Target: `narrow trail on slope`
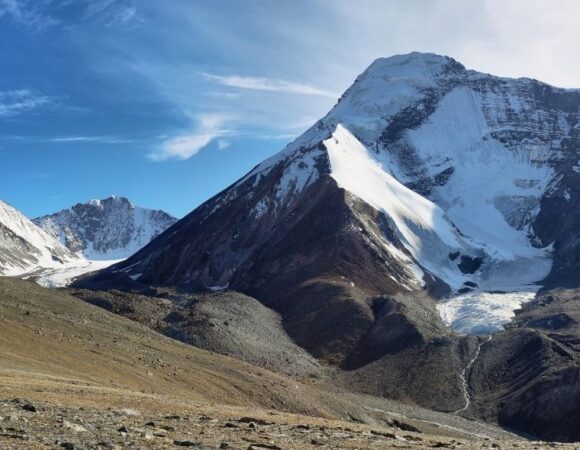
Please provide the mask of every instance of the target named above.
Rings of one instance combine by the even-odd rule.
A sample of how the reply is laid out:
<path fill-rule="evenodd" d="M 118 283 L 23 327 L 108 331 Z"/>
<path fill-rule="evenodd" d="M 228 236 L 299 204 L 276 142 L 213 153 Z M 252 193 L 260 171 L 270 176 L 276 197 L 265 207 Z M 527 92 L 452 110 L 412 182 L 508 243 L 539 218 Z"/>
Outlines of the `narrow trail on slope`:
<path fill-rule="evenodd" d="M 464 368 L 460 376 L 461 377 L 463 394 L 465 401 L 465 406 L 451 413 L 453 415 L 458 415 L 462 412 L 467 410 L 470 406 L 471 402 L 471 398 L 469 393 L 469 389 L 467 376 L 480 355 L 481 349 L 486 343 L 490 342 L 493 336 L 490 334 L 487 339 L 479 344 L 474 356 Z"/>

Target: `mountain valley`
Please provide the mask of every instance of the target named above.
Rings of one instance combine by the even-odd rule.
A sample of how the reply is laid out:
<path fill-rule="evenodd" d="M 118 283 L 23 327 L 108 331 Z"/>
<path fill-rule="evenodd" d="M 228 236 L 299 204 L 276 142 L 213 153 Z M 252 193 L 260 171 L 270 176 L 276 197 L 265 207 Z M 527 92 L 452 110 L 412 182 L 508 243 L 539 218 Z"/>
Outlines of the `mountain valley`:
<path fill-rule="evenodd" d="M 61 432 L 79 448 L 120 448 L 130 445 L 202 448 L 516 448 L 539 448 L 535 441 L 580 442 L 580 123 L 580 90 L 556 88 L 535 80 L 503 78 L 470 70 L 450 57 L 415 52 L 376 60 L 355 81 L 330 112 L 289 145 L 179 220 L 164 212 L 136 207 L 123 196 L 96 200 L 32 220 L 0 201 L 0 276 L 0 337 L 2 397 L 24 398 L 46 413 L 46 421 L 74 424 Z M 25 435 L 40 449 L 57 439 L 42 415 L 22 413 L 21 401 L 0 400 L 0 416 L 27 418 L 10 429 L 0 420 L 0 436 Z"/>

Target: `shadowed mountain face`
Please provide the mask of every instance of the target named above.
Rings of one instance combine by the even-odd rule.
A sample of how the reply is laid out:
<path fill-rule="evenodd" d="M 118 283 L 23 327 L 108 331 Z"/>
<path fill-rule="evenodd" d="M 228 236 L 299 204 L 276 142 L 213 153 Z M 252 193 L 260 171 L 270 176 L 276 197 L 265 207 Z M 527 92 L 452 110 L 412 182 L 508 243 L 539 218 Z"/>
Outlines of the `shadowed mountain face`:
<path fill-rule="evenodd" d="M 572 438 L 568 421 L 559 433 L 548 427 L 538 428 L 532 414 L 521 409 L 528 398 L 519 383 L 518 363 L 490 384 L 490 366 L 503 371 L 525 347 L 540 369 L 530 372 L 525 385 L 535 390 L 548 365 L 565 371 L 560 379 L 575 389 L 568 357 L 554 357 L 563 344 L 553 344 L 536 330 L 506 331 L 488 343 L 479 338 L 454 336 L 441 320 L 436 307 L 436 299 L 457 299 L 442 315 L 453 326 L 460 322 L 464 330 L 500 330 L 524 300 L 532 299 L 543 279 L 547 286 L 580 286 L 578 234 L 580 91 L 558 89 L 533 80 L 500 78 L 471 71 L 449 57 L 415 53 L 375 61 L 344 94 L 335 107 L 300 138 L 180 221 L 126 261 L 82 282 L 82 286 L 105 287 L 173 286 L 192 291 L 233 289 L 251 296 L 278 312 L 291 339 L 320 360 L 345 369 L 359 389 L 443 410 L 501 422 L 545 437 Z M 550 401 L 543 397 L 534 412 Z M 480 358 L 491 359 L 482 369 Z M 489 307 L 477 309 L 484 299 Z M 490 398 L 489 408 L 480 404 Z"/>

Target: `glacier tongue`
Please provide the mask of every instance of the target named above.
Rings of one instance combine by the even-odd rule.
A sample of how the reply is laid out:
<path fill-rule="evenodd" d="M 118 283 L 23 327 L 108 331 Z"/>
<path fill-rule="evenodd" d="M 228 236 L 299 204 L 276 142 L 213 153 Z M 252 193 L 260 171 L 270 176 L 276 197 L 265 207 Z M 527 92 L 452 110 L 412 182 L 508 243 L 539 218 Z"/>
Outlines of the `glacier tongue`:
<path fill-rule="evenodd" d="M 523 290 L 525 291 L 501 292 L 472 292 L 459 295 L 443 301 L 437 305 L 438 311 L 444 322 L 458 332 L 468 334 L 488 334 L 501 331 L 504 327 L 515 316 L 514 312 L 524 304 L 534 299 L 537 290 Z"/>

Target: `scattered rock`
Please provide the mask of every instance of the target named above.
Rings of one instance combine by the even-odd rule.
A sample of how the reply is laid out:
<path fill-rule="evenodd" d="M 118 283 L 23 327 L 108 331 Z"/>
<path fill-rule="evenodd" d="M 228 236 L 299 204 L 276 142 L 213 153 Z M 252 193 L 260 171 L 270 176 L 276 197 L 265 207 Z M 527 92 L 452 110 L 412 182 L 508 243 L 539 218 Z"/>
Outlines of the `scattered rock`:
<path fill-rule="evenodd" d="M 398 437 L 396 434 L 387 432 L 383 432 L 374 430 L 369 431 L 372 435 L 390 438 L 391 439 L 398 439 Z"/>
<path fill-rule="evenodd" d="M 69 422 L 70 421 L 64 420 L 63 420 L 62 424 L 63 428 L 69 429 L 75 432 L 87 432 L 86 428 L 81 425 Z"/>
<path fill-rule="evenodd" d="M 282 448 L 278 446 L 271 444 L 265 444 L 259 443 L 261 444 L 251 444 L 248 448 L 248 450 L 271 449 L 269 450 L 282 450 Z"/>
<path fill-rule="evenodd" d="M 268 421 L 266 420 L 249 417 L 243 417 L 238 420 L 238 422 L 243 423 L 254 423 L 260 425 L 273 425 L 273 422 Z"/>
<path fill-rule="evenodd" d="M 214 447 L 210 447 L 198 442 L 194 442 L 187 440 L 182 441 L 178 440 L 173 441 L 174 446 L 185 447 L 194 448 L 198 450 L 213 450 L 216 448 Z"/>
<path fill-rule="evenodd" d="M 146 440 L 150 440 L 154 439 L 154 434 L 149 430 L 145 430 L 142 434 L 143 438 Z"/>
<path fill-rule="evenodd" d="M 393 425 L 398 428 L 404 431 L 419 433 L 423 432 L 422 431 L 416 427 L 410 424 L 393 419 Z"/>
<path fill-rule="evenodd" d="M 24 403 L 21 407 L 23 410 L 35 413 L 39 411 L 37 409 L 33 404 L 27 403 L 25 405 Z"/>
<path fill-rule="evenodd" d="M 30 438 L 29 437 L 26 433 L 22 432 L 18 432 L 11 431 L 4 433 L 0 433 L 0 437 L 4 437 L 12 439 L 28 440 Z"/>
<path fill-rule="evenodd" d="M 133 417 L 140 416 L 140 412 L 134 409 L 130 408 L 124 408 L 118 411 L 118 413 L 122 415 Z"/>

